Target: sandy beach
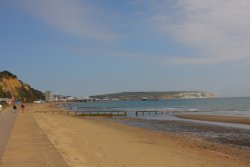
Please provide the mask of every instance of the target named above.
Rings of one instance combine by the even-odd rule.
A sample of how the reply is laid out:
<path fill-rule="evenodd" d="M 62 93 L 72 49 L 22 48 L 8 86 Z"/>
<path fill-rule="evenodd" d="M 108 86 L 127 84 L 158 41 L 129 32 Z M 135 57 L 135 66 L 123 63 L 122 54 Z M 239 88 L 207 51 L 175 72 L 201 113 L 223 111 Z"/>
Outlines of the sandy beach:
<path fill-rule="evenodd" d="M 166 166 L 179 167 L 188 166 L 196 167 L 200 166 L 209 167 L 220 167 L 224 166 L 231 167 L 236 166 L 241 167 L 245 167 L 249 166 L 249 154 L 239 149 L 229 147 L 221 145 L 213 145 L 199 139 L 176 136 L 164 134 L 157 132 L 129 126 L 98 119 L 82 117 L 76 117 L 67 115 L 46 113 L 34 113 L 33 115 L 38 124 L 43 131 L 70 167 L 101 167 L 99 166 L 108 167 L 112 166 L 119 167 L 131 166 L 136 167 L 150 167 L 154 166 L 161 167 Z M 37 105 L 33 105 L 30 110 L 34 111 L 39 110 L 59 110 L 51 106 Z"/>
<path fill-rule="evenodd" d="M 246 117 L 232 116 L 226 116 L 210 115 L 199 115 L 188 114 L 184 115 L 177 115 L 177 117 L 186 119 L 190 119 L 206 121 L 220 122 L 233 123 L 243 124 L 250 125 L 250 117 Z"/>

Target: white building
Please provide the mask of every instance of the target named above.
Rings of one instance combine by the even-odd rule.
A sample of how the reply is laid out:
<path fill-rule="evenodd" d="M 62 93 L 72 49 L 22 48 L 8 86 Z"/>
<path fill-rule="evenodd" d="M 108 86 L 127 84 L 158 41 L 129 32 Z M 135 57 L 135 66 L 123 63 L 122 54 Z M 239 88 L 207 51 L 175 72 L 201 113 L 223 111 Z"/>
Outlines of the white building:
<path fill-rule="evenodd" d="M 52 92 L 50 91 L 46 91 L 45 94 L 45 100 L 48 102 L 54 101 L 54 97 Z"/>

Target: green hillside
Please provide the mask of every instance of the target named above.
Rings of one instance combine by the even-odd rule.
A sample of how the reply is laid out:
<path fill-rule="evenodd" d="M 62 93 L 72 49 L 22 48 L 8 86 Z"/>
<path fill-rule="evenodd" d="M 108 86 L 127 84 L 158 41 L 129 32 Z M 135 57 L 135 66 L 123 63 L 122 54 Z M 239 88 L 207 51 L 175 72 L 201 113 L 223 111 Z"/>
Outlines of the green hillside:
<path fill-rule="evenodd" d="M 193 91 L 171 91 L 167 92 L 125 92 L 119 93 L 107 94 L 101 95 L 91 96 L 91 98 L 107 98 L 105 97 L 112 98 L 117 98 L 121 100 L 132 100 L 141 99 L 145 97 L 149 99 L 162 99 L 181 98 L 207 98 L 218 97 L 218 94 L 216 93 L 207 92 Z"/>

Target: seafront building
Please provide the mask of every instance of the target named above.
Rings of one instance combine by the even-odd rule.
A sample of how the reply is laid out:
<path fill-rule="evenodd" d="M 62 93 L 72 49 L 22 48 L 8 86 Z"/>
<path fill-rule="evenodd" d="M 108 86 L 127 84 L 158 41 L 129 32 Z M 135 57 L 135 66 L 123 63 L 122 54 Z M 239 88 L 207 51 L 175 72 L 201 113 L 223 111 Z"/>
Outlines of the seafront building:
<path fill-rule="evenodd" d="M 12 99 L 6 98 L 0 98 L 0 103 L 6 102 L 8 105 L 11 105 L 13 101 Z"/>
<path fill-rule="evenodd" d="M 45 94 L 45 100 L 48 102 L 54 101 L 54 96 L 52 92 L 50 91 L 46 91 Z"/>

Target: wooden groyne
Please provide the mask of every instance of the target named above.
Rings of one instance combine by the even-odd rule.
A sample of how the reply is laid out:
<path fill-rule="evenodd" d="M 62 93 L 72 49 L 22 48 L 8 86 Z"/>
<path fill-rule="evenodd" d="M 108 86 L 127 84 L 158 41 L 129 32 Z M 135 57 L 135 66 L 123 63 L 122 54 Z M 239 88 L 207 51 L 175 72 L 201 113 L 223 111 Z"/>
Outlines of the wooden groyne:
<path fill-rule="evenodd" d="M 53 111 L 49 110 L 38 110 L 34 112 L 39 113 L 47 113 L 56 114 L 54 113 L 63 114 L 67 114 L 68 115 L 74 111 L 60 110 L 51 110 Z"/>
<path fill-rule="evenodd" d="M 127 116 L 127 112 L 125 111 L 73 111 L 61 110 L 59 111 L 36 111 L 34 112 L 41 113 L 49 113 L 54 114 L 56 113 L 68 115 L 81 116 Z"/>
<path fill-rule="evenodd" d="M 137 117 L 140 113 L 141 115 L 148 114 L 155 114 L 155 115 L 159 114 L 163 114 L 163 112 L 161 111 L 136 111 L 135 113 Z"/>
<path fill-rule="evenodd" d="M 78 115 L 83 116 L 127 116 L 127 112 L 125 111 L 78 111 L 74 113 L 75 115 L 80 116 Z"/>

